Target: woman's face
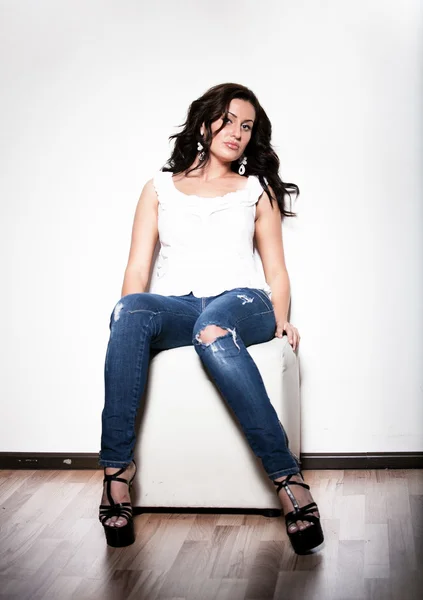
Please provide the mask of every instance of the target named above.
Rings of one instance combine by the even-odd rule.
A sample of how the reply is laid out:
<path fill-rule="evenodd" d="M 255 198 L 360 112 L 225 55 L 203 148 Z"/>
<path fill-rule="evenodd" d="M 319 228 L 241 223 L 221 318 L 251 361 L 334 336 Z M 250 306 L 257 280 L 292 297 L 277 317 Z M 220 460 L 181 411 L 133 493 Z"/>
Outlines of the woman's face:
<path fill-rule="evenodd" d="M 227 118 L 223 116 L 211 124 L 211 128 L 212 134 L 221 127 L 224 121 L 225 125 L 219 133 L 213 137 L 212 143 L 210 149 L 210 153 L 215 155 L 221 160 L 225 162 L 232 162 L 242 156 L 247 145 L 251 137 L 253 125 L 255 118 L 255 110 L 253 106 L 250 102 L 240 99 L 233 99 L 229 106 Z"/>

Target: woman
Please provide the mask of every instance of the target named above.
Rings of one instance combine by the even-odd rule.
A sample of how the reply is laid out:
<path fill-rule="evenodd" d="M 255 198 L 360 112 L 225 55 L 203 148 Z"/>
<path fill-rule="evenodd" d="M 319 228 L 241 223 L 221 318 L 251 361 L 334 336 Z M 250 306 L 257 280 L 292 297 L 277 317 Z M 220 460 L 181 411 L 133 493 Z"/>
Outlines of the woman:
<path fill-rule="evenodd" d="M 170 160 L 143 188 L 135 213 L 130 251 L 120 300 L 111 314 L 110 334 L 105 363 L 105 404 L 102 416 L 101 466 L 105 467 L 104 488 L 100 516 L 109 545 L 124 546 L 135 541 L 129 491 L 136 469 L 133 457 L 135 438 L 134 425 L 148 370 L 150 351 L 192 345 L 224 398 L 238 419 L 251 447 L 276 486 L 286 520 L 287 531 L 296 553 L 305 553 L 324 541 L 318 510 L 302 477 L 297 457 L 289 450 L 287 436 L 268 397 L 259 372 L 246 347 L 286 334 L 294 351 L 300 340 L 298 330 L 287 321 L 290 296 L 290 284 L 285 264 L 280 219 L 296 215 L 285 208 L 284 200 L 289 191 L 299 192 L 296 185 L 283 183 L 278 175 L 279 160 L 271 146 L 271 123 L 252 91 L 241 85 L 230 83 L 214 86 L 191 104 L 182 131 L 170 137 L 176 141 Z M 157 268 L 150 291 L 146 292 L 157 238 L 161 244 Z M 261 257 L 265 278 L 256 270 L 253 255 L 253 238 Z"/>

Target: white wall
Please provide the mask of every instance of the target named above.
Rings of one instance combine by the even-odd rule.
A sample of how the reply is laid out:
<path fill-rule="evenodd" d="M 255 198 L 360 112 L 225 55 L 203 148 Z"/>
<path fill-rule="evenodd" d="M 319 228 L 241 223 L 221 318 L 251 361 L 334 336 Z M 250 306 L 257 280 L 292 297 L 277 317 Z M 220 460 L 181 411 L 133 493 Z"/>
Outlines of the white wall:
<path fill-rule="evenodd" d="M 284 225 L 287 264 L 291 279 L 293 306 L 291 320 L 302 336 L 300 353 L 302 374 L 303 452 L 423 451 L 422 354 L 422 100 L 421 3 L 417 0 L 304 1 L 184 2 L 14 0 L 1 0 L 1 125 L 0 158 L 3 174 L 1 184 L 2 333 L 1 337 L 2 415 L 0 422 L 0 452 L 95 452 L 99 449 L 100 415 L 103 404 L 103 369 L 110 314 L 120 295 L 134 211 L 142 186 L 169 157 L 168 137 L 184 119 L 189 103 L 213 84 L 228 81 L 244 83 L 255 91 L 273 123 L 274 145 L 280 154 L 282 178 L 298 183 L 302 193 L 295 207 L 300 217 Z"/>

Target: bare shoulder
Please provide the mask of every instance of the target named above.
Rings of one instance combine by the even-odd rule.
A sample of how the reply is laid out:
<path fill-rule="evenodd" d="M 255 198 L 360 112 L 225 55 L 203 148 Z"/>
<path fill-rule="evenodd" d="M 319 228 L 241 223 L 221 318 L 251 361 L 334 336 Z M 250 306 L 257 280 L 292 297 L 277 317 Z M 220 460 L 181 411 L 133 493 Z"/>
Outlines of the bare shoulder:
<path fill-rule="evenodd" d="M 275 193 L 270 185 L 268 185 L 268 189 L 272 199 L 272 205 L 270 202 L 268 195 L 264 189 L 262 194 L 261 194 L 257 203 L 256 214 L 256 220 L 261 217 L 274 216 L 280 219 L 280 212 Z"/>
<path fill-rule="evenodd" d="M 143 187 L 143 192 L 144 190 L 148 193 L 149 192 L 155 192 L 154 179 L 155 178 L 152 178 L 147 181 L 146 182 Z"/>
<path fill-rule="evenodd" d="M 158 204 L 158 199 L 154 183 L 154 178 L 150 178 L 144 185 L 141 192 L 140 198 L 140 202 L 153 205 Z"/>

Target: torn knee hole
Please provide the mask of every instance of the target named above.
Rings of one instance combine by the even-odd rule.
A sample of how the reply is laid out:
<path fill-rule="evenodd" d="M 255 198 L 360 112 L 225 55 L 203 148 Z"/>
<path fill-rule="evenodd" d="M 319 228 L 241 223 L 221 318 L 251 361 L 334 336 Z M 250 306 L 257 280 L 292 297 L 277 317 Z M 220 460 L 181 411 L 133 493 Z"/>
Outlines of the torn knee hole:
<path fill-rule="evenodd" d="M 216 338 L 228 334 L 228 330 L 222 328 L 218 326 L 211 325 L 206 327 L 197 334 L 196 339 L 200 342 L 204 344 L 209 344 L 216 340 Z"/>
<path fill-rule="evenodd" d="M 240 348 L 237 342 L 237 337 L 236 330 L 228 328 L 225 329 L 218 326 L 212 325 L 206 327 L 202 330 L 196 335 L 196 340 L 200 343 L 206 346 L 212 345 L 218 338 L 226 336 L 230 333 L 232 336 L 233 342 L 239 350 Z"/>

